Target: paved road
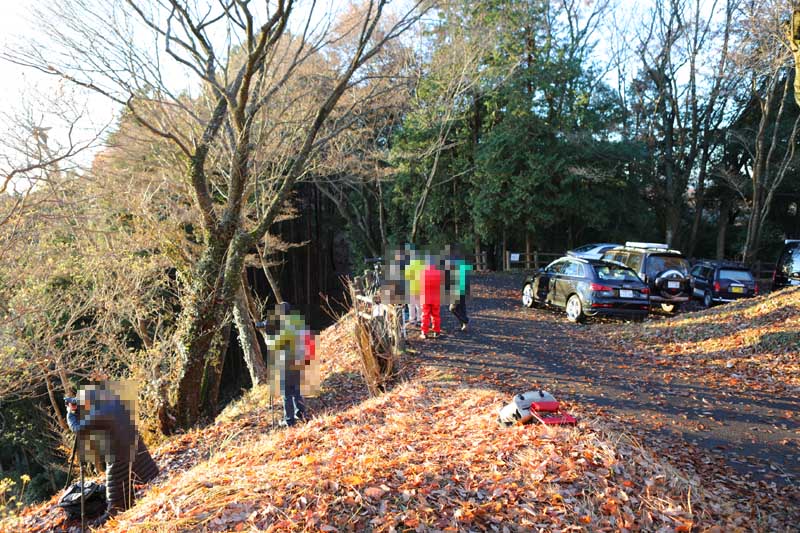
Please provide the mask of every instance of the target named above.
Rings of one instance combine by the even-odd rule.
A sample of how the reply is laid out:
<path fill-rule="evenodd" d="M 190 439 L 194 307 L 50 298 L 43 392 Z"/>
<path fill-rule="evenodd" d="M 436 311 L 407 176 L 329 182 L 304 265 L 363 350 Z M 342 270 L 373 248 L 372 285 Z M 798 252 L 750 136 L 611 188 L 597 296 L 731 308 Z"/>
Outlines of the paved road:
<path fill-rule="evenodd" d="M 449 313 L 443 319 L 446 336 L 433 340 L 412 340 L 412 345 L 427 362 L 476 382 L 490 383 L 509 392 L 544 388 L 589 416 L 608 413 L 616 424 L 626 425 L 656 449 L 680 457 L 680 448 L 701 451 L 689 459 L 700 472 L 705 464 L 728 465 L 746 478 L 791 491 L 800 481 L 800 429 L 797 424 L 800 402 L 796 397 L 770 397 L 749 392 L 747 396 L 758 398 L 760 404 L 741 400 L 739 391 L 732 387 L 705 387 L 654 363 L 652 358 L 616 352 L 605 337 L 614 324 L 591 322 L 585 325 L 571 325 L 561 313 L 523 308 L 518 301 L 522 277 L 495 274 L 476 277 L 473 287 L 470 330 L 464 333 L 458 332 L 455 321 Z"/>

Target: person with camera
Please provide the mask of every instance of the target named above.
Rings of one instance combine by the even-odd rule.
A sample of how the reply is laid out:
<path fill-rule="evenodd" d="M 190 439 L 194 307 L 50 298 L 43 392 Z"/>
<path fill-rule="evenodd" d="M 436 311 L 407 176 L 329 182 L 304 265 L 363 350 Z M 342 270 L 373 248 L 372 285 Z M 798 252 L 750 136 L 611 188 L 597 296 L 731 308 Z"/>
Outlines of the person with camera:
<path fill-rule="evenodd" d="M 305 402 L 301 394 L 301 383 L 305 366 L 314 356 L 314 345 L 313 336 L 307 328 L 301 315 L 293 311 L 287 302 L 282 302 L 276 305 L 274 313 L 270 320 L 256 323 L 256 327 L 262 330 L 267 347 L 274 353 L 275 368 L 270 370 L 280 378 L 280 390 L 283 396 L 284 404 L 284 419 L 279 423 L 283 427 L 292 427 L 299 421 L 307 421 L 307 416 Z M 270 334 L 266 329 L 275 327 L 276 333 Z"/>
<path fill-rule="evenodd" d="M 107 505 L 106 512 L 94 521 L 92 525 L 100 525 L 119 512 L 129 509 L 134 504 L 133 482 L 147 483 L 156 477 L 159 471 L 139 433 L 136 429 L 132 414 L 133 409 L 111 391 L 90 386 L 80 390 L 78 398 L 66 398 L 68 425 L 78 439 L 91 442 L 96 446 L 101 457 L 106 463 L 106 495 Z"/>

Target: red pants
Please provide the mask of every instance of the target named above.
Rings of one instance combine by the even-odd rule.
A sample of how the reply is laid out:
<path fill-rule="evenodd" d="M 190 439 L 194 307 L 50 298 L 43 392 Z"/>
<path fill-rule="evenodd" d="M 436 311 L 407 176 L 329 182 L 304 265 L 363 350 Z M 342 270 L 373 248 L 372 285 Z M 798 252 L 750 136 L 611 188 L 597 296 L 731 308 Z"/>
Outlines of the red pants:
<path fill-rule="evenodd" d="M 421 329 L 423 334 L 427 335 L 429 330 L 432 318 L 434 333 L 441 333 L 440 305 L 424 304 L 422 306 L 422 320 Z"/>

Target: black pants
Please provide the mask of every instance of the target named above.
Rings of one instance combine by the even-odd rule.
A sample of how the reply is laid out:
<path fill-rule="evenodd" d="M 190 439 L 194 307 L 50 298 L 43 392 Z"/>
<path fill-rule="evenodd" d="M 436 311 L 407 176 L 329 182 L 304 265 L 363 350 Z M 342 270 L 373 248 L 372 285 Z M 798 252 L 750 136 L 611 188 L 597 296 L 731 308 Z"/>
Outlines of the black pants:
<path fill-rule="evenodd" d="M 134 499 L 132 465 L 130 461 L 119 461 L 112 463 L 108 463 L 106 470 L 106 484 L 107 512 L 111 515 L 124 511 L 132 507 Z"/>
<path fill-rule="evenodd" d="M 287 370 L 285 374 L 284 407 L 284 418 L 288 426 L 295 424 L 297 418 L 306 419 L 306 411 L 305 404 L 300 392 L 301 374 L 300 370 Z"/>
<path fill-rule="evenodd" d="M 138 437 L 138 445 L 135 458 L 132 466 L 132 470 L 135 482 L 140 483 L 148 483 L 158 475 L 159 471 L 158 467 L 154 461 L 140 435 Z"/>
<path fill-rule="evenodd" d="M 106 473 L 107 510 L 111 515 L 126 510 L 134 505 L 134 482 L 147 483 L 156 477 L 159 471 L 142 438 L 137 435 L 138 439 L 137 449 L 132 462 L 126 461 L 120 461 L 107 464 Z"/>
<path fill-rule="evenodd" d="M 466 300 L 465 296 L 461 296 L 456 304 L 452 304 L 448 307 L 453 314 L 459 321 L 463 325 L 468 324 L 469 320 L 467 314 L 466 304 Z"/>

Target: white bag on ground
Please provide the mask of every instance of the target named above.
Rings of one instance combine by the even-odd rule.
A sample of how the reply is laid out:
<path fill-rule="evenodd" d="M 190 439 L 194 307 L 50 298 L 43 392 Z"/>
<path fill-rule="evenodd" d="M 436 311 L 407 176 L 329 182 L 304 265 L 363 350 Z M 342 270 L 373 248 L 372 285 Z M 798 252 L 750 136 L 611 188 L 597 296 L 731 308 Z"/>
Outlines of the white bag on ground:
<path fill-rule="evenodd" d="M 515 395 L 512 401 L 501 409 L 498 416 L 498 422 L 504 426 L 510 426 L 515 424 L 521 419 L 531 414 L 530 408 L 533 402 L 555 402 L 557 401 L 549 392 L 541 391 L 531 391 Z"/>

